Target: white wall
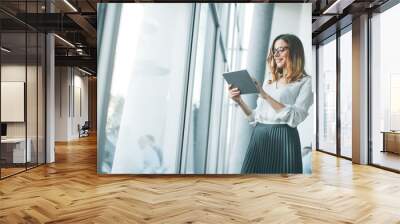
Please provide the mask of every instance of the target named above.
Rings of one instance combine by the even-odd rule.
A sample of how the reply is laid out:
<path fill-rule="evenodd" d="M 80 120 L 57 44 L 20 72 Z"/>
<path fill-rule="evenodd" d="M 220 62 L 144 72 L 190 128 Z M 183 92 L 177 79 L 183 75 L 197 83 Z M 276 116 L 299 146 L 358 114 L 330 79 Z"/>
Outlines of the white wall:
<path fill-rule="evenodd" d="M 69 84 L 67 75 L 68 71 L 67 67 L 56 67 L 55 70 L 56 75 L 55 76 L 55 133 L 55 141 L 63 141 L 67 140 L 67 123 L 66 118 L 68 115 L 68 84 Z"/>
<path fill-rule="evenodd" d="M 55 141 L 67 141 L 79 138 L 78 128 L 78 124 L 83 125 L 88 119 L 88 78 L 85 76 L 77 69 L 69 67 L 56 67 L 55 89 Z M 81 114 L 79 111 L 79 105 L 81 105 Z"/>

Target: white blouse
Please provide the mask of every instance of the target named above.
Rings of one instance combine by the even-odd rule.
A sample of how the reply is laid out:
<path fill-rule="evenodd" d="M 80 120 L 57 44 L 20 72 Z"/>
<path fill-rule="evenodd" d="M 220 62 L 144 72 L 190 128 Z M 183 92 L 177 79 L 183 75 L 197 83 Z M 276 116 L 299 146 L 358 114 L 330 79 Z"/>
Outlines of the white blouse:
<path fill-rule="evenodd" d="M 308 115 L 308 110 L 313 103 L 312 80 L 308 75 L 297 81 L 284 85 L 280 85 L 275 82 L 269 84 L 268 80 L 264 81 L 263 88 L 271 97 L 285 106 L 284 108 L 279 111 L 275 111 L 268 101 L 260 97 L 257 100 L 257 106 L 248 117 L 247 117 L 251 125 L 255 125 L 257 122 L 267 124 L 287 124 L 292 127 L 297 127 L 301 122 L 305 120 Z"/>

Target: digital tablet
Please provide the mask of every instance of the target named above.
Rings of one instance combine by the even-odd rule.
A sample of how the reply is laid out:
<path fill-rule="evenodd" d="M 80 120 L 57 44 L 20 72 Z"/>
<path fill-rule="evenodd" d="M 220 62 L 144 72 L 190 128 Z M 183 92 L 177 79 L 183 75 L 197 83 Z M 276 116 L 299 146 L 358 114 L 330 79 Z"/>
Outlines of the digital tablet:
<path fill-rule="evenodd" d="M 232 84 L 232 85 L 240 90 L 240 94 L 245 94 L 258 93 L 258 91 L 255 84 L 253 80 L 250 76 L 247 70 L 241 70 L 237 71 L 225 73 L 223 75 L 228 84 Z"/>

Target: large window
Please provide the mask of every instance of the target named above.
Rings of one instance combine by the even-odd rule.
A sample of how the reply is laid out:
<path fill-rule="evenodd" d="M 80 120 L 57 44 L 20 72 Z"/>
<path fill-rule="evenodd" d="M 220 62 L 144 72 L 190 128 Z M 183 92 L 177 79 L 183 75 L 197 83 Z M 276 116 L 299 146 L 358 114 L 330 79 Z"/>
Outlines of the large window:
<path fill-rule="evenodd" d="M 179 165 L 178 154 L 181 147 L 181 131 L 184 103 L 184 94 L 187 72 L 191 36 L 189 30 L 191 30 L 194 4 L 172 4 L 165 8 L 163 4 L 122 4 L 120 19 L 119 30 L 116 35 L 117 40 L 113 70 L 110 90 L 99 89 L 99 92 L 110 92 L 108 111 L 106 122 L 106 132 L 107 146 L 113 153 L 107 154 L 110 158 L 102 158 L 113 161 L 110 167 L 103 164 L 100 172 L 125 173 L 176 173 Z M 117 5 L 109 4 L 109 10 Z M 158 167 L 156 171 L 152 169 Z"/>
<path fill-rule="evenodd" d="M 234 103 L 228 96 L 227 85 L 222 75 L 224 72 L 238 69 L 246 63 L 248 46 L 252 14 L 252 7 L 230 3 L 219 4 L 197 3 L 195 4 L 169 4 L 167 8 L 161 4 L 99 4 L 99 11 L 106 11 L 99 15 L 99 67 L 99 129 L 99 172 L 104 173 L 211 173 L 233 173 L 241 164 L 238 154 L 232 149 L 232 140 L 236 136 L 231 134 L 235 128 Z M 153 170 L 148 167 L 158 166 L 162 163 L 161 169 Z"/>
<path fill-rule="evenodd" d="M 318 51 L 318 62 L 319 66 L 318 73 L 318 108 L 318 120 L 319 118 L 318 127 L 318 148 L 321 150 L 336 154 L 337 143 L 336 140 L 337 127 L 336 122 L 336 98 L 337 94 L 336 87 L 336 79 L 337 75 L 336 70 L 336 39 L 332 38 L 333 39 L 324 44 L 319 46 Z"/>
<path fill-rule="evenodd" d="M 227 42 L 229 68 L 231 71 L 243 69 L 248 69 L 248 53 L 250 41 L 250 38 L 252 34 L 254 11 L 256 7 L 254 4 L 243 4 L 233 5 L 231 7 L 231 12 L 236 12 L 235 14 L 231 14 L 230 21 L 230 35 Z M 241 168 L 244 156 L 236 146 L 245 141 L 246 138 L 236 139 L 235 137 L 239 132 L 239 135 L 246 132 L 246 130 L 238 128 L 237 124 L 240 123 L 243 116 L 242 112 L 232 100 L 228 96 L 227 90 L 224 103 L 226 112 L 225 114 L 226 124 L 226 136 L 223 141 L 225 146 L 223 149 L 222 160 L 224 165 L 220 172 L 227 173 L 237 173 L 239 168 Z M 226 82 L 224 90 L 228 88 Z"/>
<path fill-rule="evenodd" d="M 352 156 L 352 27 L 349 25 L 340 31 L 340 36 L 332 36 L 319 45 L 318 52 L 318 117 L 318 149 L 327 152 L 350 159 Z"/>
<path fill-rule="evenodd" d="M 206 163 L 206 159 L 208 148 L 208 143 L 210 115 L 213 73 L 215 41 L 216 37 L 216 24 L 209 4 L 201 4 L 198 36 L 197 43 L 197 47 L 193 88 L 191 104 L 192 104 L 189 128 L 189 142 L 186 153 L 186 162 L 183 173 L 205 173 Z"/>
<path fill-rule="evenodd" d="M 371 19 L 371 32 L 372 36 L 371 57 L 371 65 L 372 69 L 371 78 L 371 96 L 370 100 L 371 108 L 371 115 L 372 159 L 372 163 L 381 166 L 393 169 L 400 170 L 400 105 L 399 101 L 400 89 L 400 69 L 398 59 L 398 52 L 400 52 L 400 45 L 398 41 L 400 38 L 400 34 L 396 28 L 400 19 L 400 5 L 397 5 L 382 13 L 374 15 Z"/>
<path fill-rule="evenodd" d="M 342 156 L 350 158 L 352 157 L 352 36 L 351 27 L 348 27 L 349 30 L 340 36 L 340 152 Z"/>
<path fill-rule="evenodd" d="M 183 148 L 183 159 L 184 163 L 182 167 L 181 173 L 227 173 L 232 166 L 231 162 L 237 160 L 237 155 L 231 151 L 230 139 L 231 130 L 233 102 L 228 96 L 227 85 L 221 74 L 226 71 L 239 69 L 240 63 L 246 60 L 246 56 L 243 52 L 247 51 L 249 38 L 245 35 L 250 35 L 249 28 L 251 25 L 252 5 L 239 7 L 237 4 L 200 4 L 200 15 L 195 60 L 195 67 L 193 89 L 190 97 L 191 101 L 188 146 Z M 246 13 L 247 17 L 243 19 L 243 24 L 238 23 L 240 11 Z M 212 13 L 215 7 L 218 16 Z M 240 38 L 241 34 L 247 37 L 247 39 Z M 217 23 L 222 25 L 219 27 L 216 26 Z M 236 163 L 234 166 L 239 167 Z"/>

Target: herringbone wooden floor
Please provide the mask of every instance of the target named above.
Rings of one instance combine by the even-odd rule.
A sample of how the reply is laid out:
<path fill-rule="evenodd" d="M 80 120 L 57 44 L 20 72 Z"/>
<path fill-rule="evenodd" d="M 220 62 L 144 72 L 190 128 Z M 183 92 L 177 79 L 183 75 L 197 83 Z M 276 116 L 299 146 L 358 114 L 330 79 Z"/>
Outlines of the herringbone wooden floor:
<path fill-rule="evenodd" d="M 94 136 L 66 144 L 57 144 L 56 151 L 57 163 L 40 167 L 7 179 L 0 181 L 0 223 L 179 223 L 374 223 L 400 223 L 400 175 L 368 166 L 352 165 L 350 161 L 336 158 L 316 151 L 313 155 L 314 173 L 310 176 L 297 175 L 288 177 L 282 176 L 194 176 L 184 177 L 170 176 L 166 177 L 136 176 L 97 176 L 96 171 L 96 142 Z"/>

